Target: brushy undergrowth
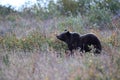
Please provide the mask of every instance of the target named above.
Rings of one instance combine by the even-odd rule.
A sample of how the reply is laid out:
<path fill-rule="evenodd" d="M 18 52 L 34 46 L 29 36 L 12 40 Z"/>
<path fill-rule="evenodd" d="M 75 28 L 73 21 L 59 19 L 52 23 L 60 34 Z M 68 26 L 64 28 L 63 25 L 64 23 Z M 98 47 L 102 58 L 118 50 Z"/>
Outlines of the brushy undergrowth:
<path fill-rule="evenodd" d="M 59 51 L 63 49 L 66 49 L 66 45 L 60 41 L 59 40 L 58 41 L 56 37 L 55 39 L 53 38 L 47 38 L 44 34 L 43 36 L 40 32 L 34 31 L 32 32 L 27 36 L 19 39 L 15 34 L 11 34 L 11 36 L 6 35 L 6 36 L 0 38 L 0 43 L 1 49 L 7 50 L 9 51 L 16 50 L 20 51 L 18 50 L 22 51 L 27 52 L 25 51 L 31 52 L 29 51 L 34 51 L 35 49 L 46 50 L 46 48 L 52 49 L 53 48 L 55 50 L 59 50 Z"/>
<path fill-rule="evenodd" d="M 19 38 L 14 34 L 3 36 L 5 37 L 0 37 L 0 45 L 1 49 L 7 50 L 10 51 L 15 50 L 26 51 L 24 52 L 29 51 L 34 51 L 36 49 L 44 50 L 49 49 L 56 50 L 54 51 L 59 51 L 67 49 L 67 45 L 63 42 L 57 39 L 55 35 L 53 36 L 55 37 L 50 36 L 46 36 L 46 35 L 37 31 L 32 31 L 34 32 L 28 33 L 30 34 L 24 37 L 20 38 Z M 103 45 L 105 45 L 119 48 L 120 46 L 120 38 L 119 34 L 120 32 L 113 31 L 110 36 L 104 35 L 105 36 L 101 35 L 106 33 L 101 33 L 101 31 L 97 30 L 93 30 L 95 29 L 91 30 L 91 32 L 98 36 L 102 42 Z"/>

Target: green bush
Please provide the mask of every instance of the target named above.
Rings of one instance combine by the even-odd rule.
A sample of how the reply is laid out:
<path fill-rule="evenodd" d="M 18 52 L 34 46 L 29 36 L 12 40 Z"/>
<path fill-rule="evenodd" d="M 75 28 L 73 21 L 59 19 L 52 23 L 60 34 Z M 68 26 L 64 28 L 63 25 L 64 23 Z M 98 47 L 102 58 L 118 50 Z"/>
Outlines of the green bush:
<path fill-rule="evenodd" d="M 51 48 L 55 50 L 59 50 L 59 51 L 64 49 L 65 50 L 66 49 L 66 45 L 63 43 L 55 39 L 51 38 L 47 38 L 43 35 L 40 33 L 36 31 L 33 32 L 27 36 L 19 39 L 15 36 L 17 35 L 6 36 L 2 38 L 0 38 L 0 42 L 1 48 L 5 49 L 6 50 L 12 51 L 13 50 L 22 50 L 26 52 L 27 51 L 32 51 L 36 49 L 44 50 L 48 50 L 46 49 L 48 48 L 52 49 Z M 46 44 L 50 47 L 46 47 L 45 45 Z"/>
<path fill-rule="evenodd" d="M 17 12 L 12 8 L 13 7 L 9 5 L 8 7 L 0 5 L 0 15 L 3 16 L 9 15 L 11 13 Z"/>
<path fill-rule="evenodd" d="M 57 25 L 58 26 L 58 30 L 63 32 L 66 28 L 67 29 L 69 30 L 78 32 L 83 33 L 83 28 L 85 24 L 84 21 L 81 16 L 77 16 L 75 17 L 71 16 L 69 17 L 65 17 L 60 20 Z"/>
<path fill-rule="evenodd" d="M 89 20 L 92 24 L 103 25 L 111 22 L 111 18 L 109 12 L 109 10 L 96 8 L 97 7 L 91 7 L 91 10 L 88 15 Z"/>

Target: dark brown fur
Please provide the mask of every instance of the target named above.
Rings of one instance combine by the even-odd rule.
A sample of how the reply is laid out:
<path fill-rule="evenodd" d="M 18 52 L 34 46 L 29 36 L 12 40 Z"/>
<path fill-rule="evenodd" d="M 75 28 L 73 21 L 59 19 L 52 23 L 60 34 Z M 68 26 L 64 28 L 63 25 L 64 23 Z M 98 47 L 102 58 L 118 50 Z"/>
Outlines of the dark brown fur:
<path fill-rule="evenodd" d="M 84 52 L 88 52 L 92 50 L 90 47 L 91 46 L 93 46 L 94 50 L 95 48 L 94 53 L 100 54 L 98 53 L 100 53 L 102 49 L 101 44 L 98 38 L 93 34 L 86 34 L 81 36 L 77 33 L 66 31 L 57 36 L 58 39 L 65 42 L 68 46 L 68 47 L 71 52 L 73 51 L 71 50 L 80 49 L 80 51 Z"/>

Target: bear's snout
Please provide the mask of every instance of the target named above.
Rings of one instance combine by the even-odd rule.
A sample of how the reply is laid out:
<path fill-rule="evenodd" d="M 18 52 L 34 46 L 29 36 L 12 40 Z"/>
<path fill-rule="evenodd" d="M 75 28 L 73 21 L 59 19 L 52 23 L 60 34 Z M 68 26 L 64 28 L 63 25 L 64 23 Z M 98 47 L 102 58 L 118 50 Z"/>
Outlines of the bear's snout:
<path fill-rule="evenodd" d="M 61 37 L 57 35 L 56 37 L 59 39 Z"/>
<path fill-rule="evenodd" d="M 57 37 L 57 39 L 64 41 L 63 38 L 59 35 L 55 36 Z"/>

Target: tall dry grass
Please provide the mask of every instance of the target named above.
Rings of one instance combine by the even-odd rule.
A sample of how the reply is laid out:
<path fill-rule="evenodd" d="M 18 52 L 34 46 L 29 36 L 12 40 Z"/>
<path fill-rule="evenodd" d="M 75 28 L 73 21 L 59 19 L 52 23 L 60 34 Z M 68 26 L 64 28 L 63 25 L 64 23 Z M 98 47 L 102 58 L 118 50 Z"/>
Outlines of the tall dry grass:
<path fill-rule="evenodd" d="M 119 76 L 120 74 L 120 53 L 113 48 L 112 48 L 110 52 L 110 53 L 103 54 L 96 56 L 93 55 L 88 53 L 89 54 L 84 54 L 81 56 L 78 51 L 75 53 L 79 53 L 73 56 L 67 56 L 59 57 L 57 56 L 57 52 L 49 51 L 42 52 L 40 51 L 30 52 L 26 53 L 22 52 L 1 52 L 2 56 L 7 55 L 8 55 L 9 60 L 8 63 L 5 64 L 5 62 L 1 61 L 0 71 L 1 77 L 0 79 L 3 80 L 107 80 L 105 79 L 112 80 L 119 80 L 120 78 Z M 4 57 L 2 57 L 2 60 L 4 60 Z"/>

